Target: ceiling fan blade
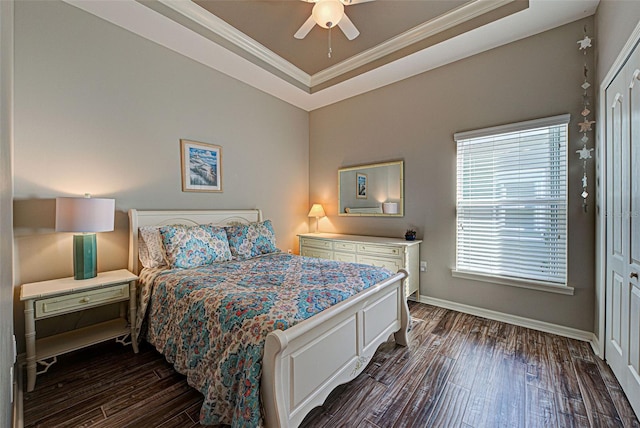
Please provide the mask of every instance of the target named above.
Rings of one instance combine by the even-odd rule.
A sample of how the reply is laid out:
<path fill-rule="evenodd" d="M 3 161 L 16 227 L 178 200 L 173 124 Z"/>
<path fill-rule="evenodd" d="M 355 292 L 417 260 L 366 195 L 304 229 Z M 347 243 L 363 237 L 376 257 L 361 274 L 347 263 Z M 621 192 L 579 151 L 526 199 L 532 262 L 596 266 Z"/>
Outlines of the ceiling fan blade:
<path fill-rule="evenodd" d="M 313 16 L 310 16 L 302 25 L 294 35 L 295 39 L 304 39 L 311 30 L 316 24 L 315 20 L 314 20 Z"/>
<path fill-rule="evenodd" d="M 360 34 L 356 27 L 346 14 L 345 14 L 339 22 L 338 25 L 345 35 L 348 40 L 352 40 L 356 38 Z"/>

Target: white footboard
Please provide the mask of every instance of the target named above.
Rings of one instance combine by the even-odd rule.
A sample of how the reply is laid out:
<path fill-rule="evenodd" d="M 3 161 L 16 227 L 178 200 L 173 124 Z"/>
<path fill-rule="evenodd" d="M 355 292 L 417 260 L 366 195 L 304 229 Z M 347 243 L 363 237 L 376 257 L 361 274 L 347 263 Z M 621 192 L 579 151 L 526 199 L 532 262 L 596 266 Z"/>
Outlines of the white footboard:
<path fill-rule="evenodd" d="M 404 270 L 394 276 L 330 308 L 285 331 L 277 330 L 267 336 L 263 360 L 263 371 L 261 383 L 262 402 L 265 414 L 265 420 L 268 428 L 285 427 L 297 427 L 312 409 L 322 404 L 334 388 L 353 379 L 364 370 L 379 345 L 388 339 L 390 334 L 395 333 L 395 342 L 406 347 L 408 343 L 409 312 L 404 293 L 404 282 L 408 275 Z"/>

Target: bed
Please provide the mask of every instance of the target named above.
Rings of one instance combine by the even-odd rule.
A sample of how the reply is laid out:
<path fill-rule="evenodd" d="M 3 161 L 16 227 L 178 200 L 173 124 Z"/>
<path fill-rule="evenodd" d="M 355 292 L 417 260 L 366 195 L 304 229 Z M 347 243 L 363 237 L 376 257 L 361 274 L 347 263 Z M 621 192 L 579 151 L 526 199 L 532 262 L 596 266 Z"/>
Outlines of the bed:
<path fill-rule="evenodd" d="M 180 372 L 187 375 L 188 382 L 205 394 L 205 403 L 201 412 L 201 423 L 229 423 L 233 426 L 255 426 L 256 419 L 234 418 L 232 422 L 207 418 L 207 388 L 218 388 L 215 378 L 200 379 L 189 372 L 189 364 L 193 364 L 193 354 L 183 362 L 175 355 L 182 352 L 177 340 L 184 340 L 199 345 L 218 340 L 218 330 L 207 331 L 202 325 L 203 317 L 183 316 L 180 320 L 193 319 L 194 326 L 187 327 L 183 324 L 178 334 L 189 338 L 173 338 L 161 329 L 171 324 L 172 311 L 177 311 L 188 299 L 180 297 L 185 287 L 195 296 L 203 296 L 205 270 L 217 279 L 216 292 L 237 286 L 228 282 L 246 270 L 252 282 L 257 272 L 263 270 L 266 285 L 254 287 L 244 300 L 209 296 L 201 298 L 209 303 L 216 299 L 227 302 L 221 306 L 236 312 L 249 311 L 255 301 L 264 302 L 269 300 L 258 296 L 284 287 L 279 281 L 285 276 L 318 265 L 324 281 L 330 278 L 332 294 L 328 293 L 326 301 L 331 301 L 337 293 L 344 296 L 328 308 L 324 303 L 311 314 L 290 325 L 277 319 L 244 329 L 267 330 L 257 353 L 258 364 L 254 364 L 251 358 L 240 360 L 248 367 L 255 367 L 251 375 L 257 378 L 260 421 L 268 427 L 297 427 L 309 411 L 322 404 L 336 386 L 350 381 L 363 371 L 379 345 L 393 334 L 398 345 L 407 346 L 409 318 L 403 283 L 407 276 L 407 272 L 392 273 L 366 269 L 362 266 L 307 258 L 275 252 L 242 261 L 231 260 L 217 265 L 212 274 L 205 268 L 184 269 L 171 273 L 172 269 L 142 269 L 139 256 L 139 230 L 174 225 L 194 226 L 209 225 L 231 228 L 236 226 L 262 224 L 261 210 L 229 210 L 143 211 L 132 209 L 129 213 L 130 226 L 129 245 L 129 270 L 141 276 L 139 303 L 149 301 L 149 307 L 140 306 L 134 340 L 138 341 L 143 322 L 148 323 L 147 331 L 155 345 Z M 347 271 L 364 284 L 355 295 L 341 288 Z M 312 282 L 314 277 L 305 273 L 307 280 L 301 280 L 299 293 Z M 230 320 L 229 316 L 217 312 L 206 317 Z M 223 351 L 228 344 L 220 339 L 215 346 Z M 244 397 L 241 385 L 229 388 Z M 279 268 L 288 269 L 279 276 Z M 242 279 L 246 291 L 248 280 Z M 278 303 L 287 301 L 276 296 Z M 232 363 L 223 374 L 232 369 Z M 182 288 L 169 288 L 172 284 Z M 253 378 L 241 382 L 251 383 Z M 241 308 L 246 302 L 247 310 Z"/>

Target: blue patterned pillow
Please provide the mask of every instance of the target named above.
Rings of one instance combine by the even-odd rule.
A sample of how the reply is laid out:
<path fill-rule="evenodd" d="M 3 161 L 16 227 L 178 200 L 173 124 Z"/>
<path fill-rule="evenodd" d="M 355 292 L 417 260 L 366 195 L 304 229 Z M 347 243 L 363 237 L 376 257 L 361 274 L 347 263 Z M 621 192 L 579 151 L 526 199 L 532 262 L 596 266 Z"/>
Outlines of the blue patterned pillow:
<path fill-rule="evenodd" d="M 229 244 L 224 228 L 209 225 L 187 226 L 176 225 L 174 226 L 166 226 L 160 228 L 160 232 L 165 249 L 168 263 L 173 268 L 187 268 L 201 266 L 219 262 L 231 260 L 231 253 L 229 248 Z"/>
<path fill-rule="evenodd" d="M 277 252 L 275 233 L 270 219 L 266 221 L 244 225 L 229 226 L 225 227 L 230 248 L 233 258 L 239 260 L 248 259 L 263 254 Z"/>

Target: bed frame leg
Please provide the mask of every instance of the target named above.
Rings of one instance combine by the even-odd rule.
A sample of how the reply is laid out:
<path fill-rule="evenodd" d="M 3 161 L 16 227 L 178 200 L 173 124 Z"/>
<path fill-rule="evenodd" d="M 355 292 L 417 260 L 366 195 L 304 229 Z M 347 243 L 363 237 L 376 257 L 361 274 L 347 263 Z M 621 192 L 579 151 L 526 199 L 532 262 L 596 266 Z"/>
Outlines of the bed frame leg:
<path fill-rule="evenodd" d="M 400 270 L 406 275 L 401 284 L 401 301 L 400 305 L 401 317 L 401 326 L 400 330 L 394 333 L 395 340 L 398 345 L 404 346 L 408 346 L 409 340 L 408 333 L 411 319 L 405 293 L 405 284 L 408 279 L 408 274 L 405 270 Z"/>

